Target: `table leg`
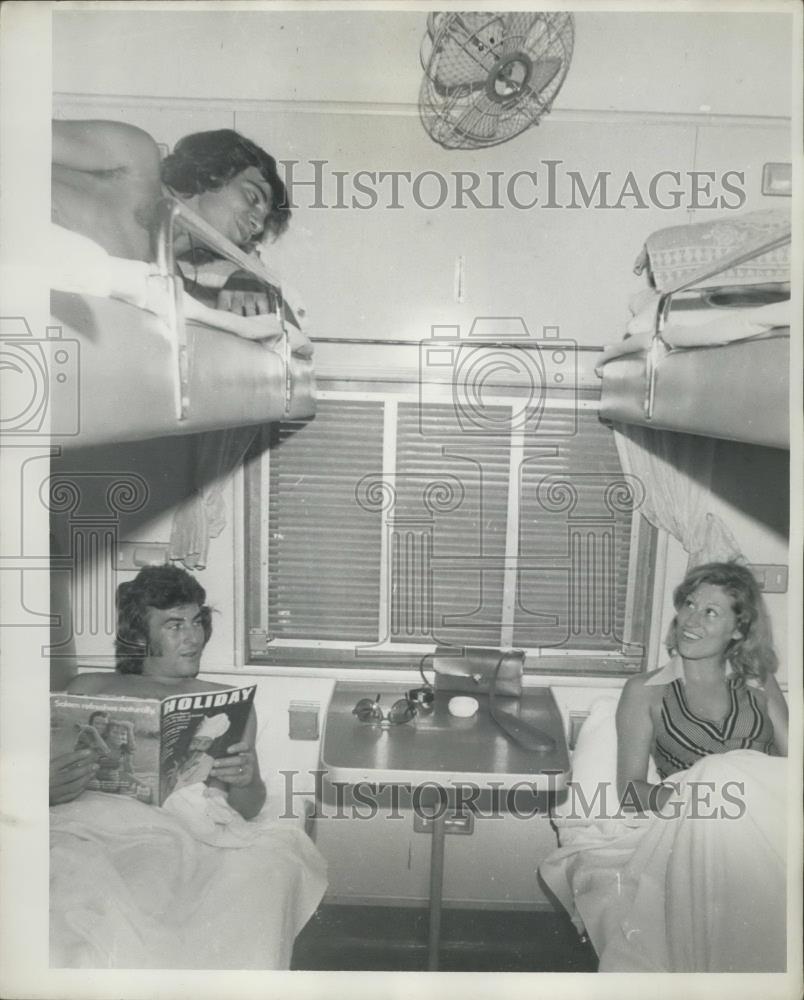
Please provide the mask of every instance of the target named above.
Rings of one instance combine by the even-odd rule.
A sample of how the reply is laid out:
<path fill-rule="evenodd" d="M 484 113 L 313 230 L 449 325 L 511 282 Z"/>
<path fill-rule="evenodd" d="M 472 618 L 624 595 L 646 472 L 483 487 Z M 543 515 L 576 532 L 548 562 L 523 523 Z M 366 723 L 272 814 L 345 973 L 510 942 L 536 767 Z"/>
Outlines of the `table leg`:
<path fill-rule="evenodd" d="M 439 953 L 443 884 L 445 837 L 445 815 L 443 811 L 441 815 L 434 817 L 432 828 L 430 868 L 429 919 L 428 954 L 428 971 L 436 971 L 439 966 Z"/>

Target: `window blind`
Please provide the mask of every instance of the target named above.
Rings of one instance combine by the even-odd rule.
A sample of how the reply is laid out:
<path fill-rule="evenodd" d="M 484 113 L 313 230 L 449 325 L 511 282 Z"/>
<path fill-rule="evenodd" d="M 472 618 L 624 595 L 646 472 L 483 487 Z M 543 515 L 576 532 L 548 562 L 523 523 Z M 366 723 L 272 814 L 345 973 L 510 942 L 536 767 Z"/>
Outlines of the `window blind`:
<path fill-rule="evenodd" d="M 392 549 L 394 589 L 391 598 L 391 641 L 498 646 L 500 642 L 510 454 L 507 438 L 466 435 L 458 425 L 452 404 L 399 404 L 396 447 L 396 474 L 399 518 L 389 528 L 400 543 Z M 424 605 L 428 607 L 429 632 L 419 628 L 414 614 Z M 415 544 L 426 555 L 414 562 L 409 553 Z"/>
<path fill-rule="evenodd" d="M 640 500 L 638 485 L 623 475 L 610 430 L 600 423 L 595 412 L 583 409 L 576 415 L 559 410 L 545 412 L 538 433 L 526 435 L 520 472 L 518 571 L 514 637 L 515 646 L 607 650 L 621 649 L 624 641 L 632 515 Z"/>
<path fill-rule="evenodd" d="M 261 500 L 269 504 L 268 589 L 268 629 L 271 639 L 340 639 L 356 641 L 377 640 L 379 620 L 381 512 L 365 508 L 356 499 L 356 489 L 364 475 L 382 472 L 383 432 L 383 404 L 356 400 L 322 400 L 314 421 L 281 423 L 270 459 L 270 496 Z"/>
<path fill-rule="evenodd" d="M 639 488 L 622 474 L 612 436 L 592 409 L 574 410 L 548 404 L 535 427 L 506 427 L 506 401 L 490 417 L 494 435 L 466 434 L 449 400 L 420 402 L 415 396 L 362 397 L 347 393 L 321 399 L 315 421 L 278 424 L 260 487 L 249 486 L 246 523 L 250 532 L 259 521 L 268 527 L 264 560 L 249 558 L 248 606 L 255 655 L 275 658 L 285 642 L 298 662 L 304 648 L 337 662 L 355 662 L 368 650 L 382 659 L 436 644 L 510 646 L 543 651 L 576 651 L 583 656 L 618 653 L 633 657 L 646 637 L 647 615 L 629 613 L 629 606 L 645 607 L 650 574 L 640 571 L 629 581 L 631 535 L 641 538 L 647 556 L 653 539 L 631 529 Z M 268 504 L 268 517 L 259 518 L 254 509 Z"/>

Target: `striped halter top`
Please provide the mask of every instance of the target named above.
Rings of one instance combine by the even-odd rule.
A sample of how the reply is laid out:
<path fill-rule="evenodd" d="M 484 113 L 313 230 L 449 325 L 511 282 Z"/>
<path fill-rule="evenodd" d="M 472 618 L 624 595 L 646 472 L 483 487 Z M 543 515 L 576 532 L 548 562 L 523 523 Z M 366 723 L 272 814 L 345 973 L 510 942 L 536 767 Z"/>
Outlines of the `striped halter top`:
<path fill-rule="evenodd" d="M 763 710 L 755 691 L 738 677 L 731 676 L 727 681 L 731 707 L 720 724 L 699 717 L 692 712 L 685 697 L 683 680 L 676 679 L 666 686 L 661 708 L 661 724 L 655 738 L 654 757 L 657 769 L 662 780 L 679 771 L 687 769 L 702 757 L 711 754 L 719 754 L 738 749 L 751 749 L 773 755 L 773 724 Z"/>

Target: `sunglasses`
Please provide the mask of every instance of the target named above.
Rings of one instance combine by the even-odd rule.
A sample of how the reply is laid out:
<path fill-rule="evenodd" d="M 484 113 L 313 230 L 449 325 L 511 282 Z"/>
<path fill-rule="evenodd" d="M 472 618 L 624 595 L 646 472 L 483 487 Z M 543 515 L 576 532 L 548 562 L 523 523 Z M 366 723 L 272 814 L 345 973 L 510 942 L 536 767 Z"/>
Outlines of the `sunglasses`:
<path fill-rule="evenodd" d="M 387 728 L 391 726 L 403 724 L 412 720 L 418 711 L 429 711 L 432 707 L 434 696 L 432 689 L 428 687 L 410 690 L 404 697 L 394 702 L 386 713 L 379 703 L 381 695 L 377 695 L 375 700 L 368 698 L 363 698 L 358 701 L 352 712 L 361 722 Z"/>

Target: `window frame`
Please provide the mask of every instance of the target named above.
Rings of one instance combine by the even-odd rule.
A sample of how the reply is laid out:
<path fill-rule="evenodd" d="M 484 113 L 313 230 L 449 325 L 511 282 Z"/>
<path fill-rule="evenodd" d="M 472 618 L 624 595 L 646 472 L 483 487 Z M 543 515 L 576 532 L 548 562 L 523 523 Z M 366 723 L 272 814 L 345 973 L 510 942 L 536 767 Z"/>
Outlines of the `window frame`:
<path fill-rule="evenodd" d="M 425 644 L 390 642 L 387 628 L 390 610 L 387 588 L 382 582 L 378 634 L 387 636 L 364 655 L 355 656 L 355 640 L 269 638 L 268 615 L 270 503 L 261 502 L 261 498 L 270 497 L 271 438 L 277 425 L 265 425 L 245 465 L 243 499 L 244 650 L 246 667 L 285 667 L 353 679 L 367 671 L 418 671 L 423 656 L 436 647 Z M 652 645 L 656 582 L 659 559 L 659 531 L 637 512 L 632 515 L 624 626 L 625 638 L 633 638 L 635 626 L 641 629 L 641 643 L 625 641 L 619 650 L 564 649 L 525 647 L 525 674 L 608 678 L 619 678 L 645 671 Z M 358 379 L 343 376 L 319 377 L 319 400 L 345 398 L 383 404 L 383 475 L 395 458 L 397 421 L 388 417 L 389 409 L 418 398 L 419 382 L 401 373 L 394 378 Z M 599 392 L 585 390 L 572 403 L 558 392 L 550 405 L 576 405 L 593 412 L 599 410 Z M 512 499 L 509 491 L 508 535 L 518 536 L 519 495 Z M 387 580 L 387 532 L 381 534 L 381 581 Z M 488 397 L 489 404 L 500 402 L 509 404 L 513 393 L 501 387 L 500 396 Z M 504 601 L 509 579 L 516 591 L 516 569 L 508 569 L 505 574 Z M 450 384 L 442 384 L 443 402 L 452 399 Z M 501 639 L 510 638 L 513 625 L 501 625 Z M 644 594 L 643 610 L 640 616 L 637 595 Z M 429 400 L 440 402 L 437 390 Z M 513 439 L 510 454 L 515 455 Z M 517 474 L 511 461 L 512 476 Z M 255 527 L 258 543 L 254 547 Z M 520 432 L 520 450 L 524 433 Z"/>

